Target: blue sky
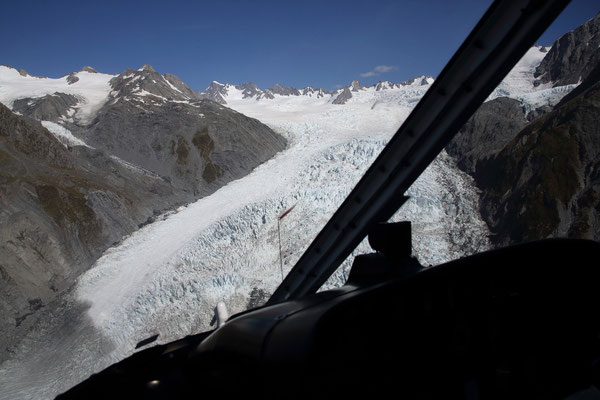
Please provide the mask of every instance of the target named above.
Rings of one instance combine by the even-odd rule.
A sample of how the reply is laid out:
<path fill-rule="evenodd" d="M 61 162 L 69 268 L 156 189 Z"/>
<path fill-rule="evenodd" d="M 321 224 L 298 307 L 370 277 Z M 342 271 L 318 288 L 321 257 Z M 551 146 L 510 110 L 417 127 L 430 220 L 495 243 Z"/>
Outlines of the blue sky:
<path fill-rule="evenodd" d="M 270 87 L 275 83 L 298 87 L 309 85 L 330 90 L 356 79 L 368 85 L 380 80 L 402 81 L 421 74 L 436 76 L 490 4 L 490 0 L 448 1 L 350 1 L 284 1 L 146 1 L 132 2 L 36 1 L 3 2 L 0 18 L 0 32 L 4 40 L 0 50 L 0 63 L 22 68 L 35 75 L 60 77 L 89 64 L 101 72 L 117 73 L 146 64 L 152 64 L 158 72 L 176 74 L 195 90 L 203 90 L 212 80 L 234 83 L 253 81 L 260 87 Z M 539 44 L 550 44 L 563 33 L 593 17 L 600 9 L 596 1 L 574 0 L 540 40 Z"/>

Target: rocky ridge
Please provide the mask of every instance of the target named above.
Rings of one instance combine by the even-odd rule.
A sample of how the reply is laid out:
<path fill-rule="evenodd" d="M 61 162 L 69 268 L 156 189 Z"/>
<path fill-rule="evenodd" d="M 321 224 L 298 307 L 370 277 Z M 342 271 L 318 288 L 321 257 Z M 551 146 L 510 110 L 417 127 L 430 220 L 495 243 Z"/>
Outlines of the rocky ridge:
<path fill-rule="evenodd" d="M 0 312 L 3 317 L 0 323 L 0 348 L 4 349 L 35 322 L 35 313 L 53 302 L 59 294 L 69 289 L 78 275 L 86 270 L 102 252 L 159 212 L 191 198 L 178 195 L 166 180 L 127 165 L 97 150 L 85 146 L 67 147 L 36 121 L 17 116 L 0 103 L 0 222 L 3 228 L 0 232 Z"/>
<path fill-rule="evenodd" d="M 579 82 L 583 82 L 555 105 L 549 104 L 533 110 L 519 100 L 500 97 L 483 104 L 461 130 L 446 150 L 456 158 L 458 166 L 473 177 L 481 192 L 480 210 L 492 233 L 491 241 L 498 246 L 551 237 L 570 237 L 600 240 L 600 221 L 597 214 L 600 209 L 600 102 L 600 64 L 596 32 L 600 31 L 600 15 L 558 39 L 536 69 L 534 85 L 546 84 L 557 88 Z"/>
<path fill-rule="evenodd" d="M 229 84 L 225 84 L 214 81 L 203 92 L 196 92 L 197 97 L 211 100 L 220 104 L 227 104 L 227 98 L 233 88 L 242 91 L 242 99 L 253 98 L 257 100 L 266 99 L 274 99 L 275 95 L 284 96 L 289 96 L 323 98 L 327 97 L 332 104 L 345 104 L 349 99 L 353 97 L 352 92 L 356 93 L 363 90 L 370 90 L 381 91 L 393 89 L 398 89 L 408 86 L 424 86 L 432 84 L 434 79 L 428 76 L 421 76 L 399 83 L 395 83 L 388 81 L 380 81 L 371 86 L 364 86 L 357 80 L 352 81 L 349 85 L 332 92 L 329 92 L 321 88 L 315 88 L 308 86 L 302 89 L 298 89 L 277 84 L 268 89 L 261 89 L 255 84 L 251 82 L 235 85 Z"/>
<path fill-rule="evenodd" d="M 600 117 L 600 82 L 596 81 L 588 90 L 558 106 L 551 112 L 533 121 L 522 130 L 495 156 L 482 162 L 475 178 L 483 190 L 481 209 L 482 215 L 495 235 L 494 241 L 502 245 L 551 237 L 570 237 L 600 240 L 600 221 L 598 217 L 600 209 L 600 129 L 598 124 Z"/>
<path fill-rule="evenodd" d="M 534 84 L 538 85 L 550 83 L 554 86 L 562 86 L 570 84 L 574 84 L 582 82 L 597 65 L 600 64 L 600 13 L 593 18 L 574 30 L 563 35 L 555 42 L 545 58 L 540 64 L 536 70 L 535 77 L 537 78 Z"/>

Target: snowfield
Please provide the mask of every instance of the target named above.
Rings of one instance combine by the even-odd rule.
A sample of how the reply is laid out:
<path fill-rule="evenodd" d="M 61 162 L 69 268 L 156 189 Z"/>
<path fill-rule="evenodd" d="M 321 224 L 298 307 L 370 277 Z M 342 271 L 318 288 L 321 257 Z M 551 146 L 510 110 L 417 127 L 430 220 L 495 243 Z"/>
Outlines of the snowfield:
<path fill-rule="evenodd" d="M 487 100 L 491 100 L 500 97 L 508 97 L 516 99 L 522 102 L 527 112 L 545 105 L 553 106 L 578 85 L 568 85 L 557 87 L 552 87 L 553 83 L 548 83 L 537 86 L 534 86 L 534 75 L 535 69 L 541 62 L 547 53 L 542 51 L 543 46 L 535 46 L 528 50 L 528 51 L 518 63 L 492 93 Z"/>
<path fill-rule="evenodd" d="M 279 215 L 295 204 L 295 209 L 280 221 L 284 269 L 286 274 L 430 86 L 415 84 L 379 91 L 372 87 L 359 91 L 344 105 L 333 105 L 331 97 L 275 95 L 275 99 L 243 99 L 241 91 L 228 84 L 227 106 L 265 123 L 288 138 L 288 148 L 244 178 L 232 182 L 211 195 L 166 214 L 132 234 L 107 252 L 79 280 L 71 295 L 15 349 L 14 358 L 0 365 L 0 385 L 4 399 L 48 399 L 68 389 L 88 376 L 131 354 L 138 341 L 157 333 L 161 344 L 208 329 L 217 303 L 223 300 L 232 314 L 258 304 L 250 303 L 250 292 L 265 300 L 281 281 L 277 224 Z M 410 199 L 392 219 L 413 221 L 413 251 L 423 265 L 437 264 L 488 248 L 487 230 L 478 213 L 478 196 L 470 177 L 458 170 L 450 157 L 443 152 L 409 190 Z M 491 97 L 505 95 L 518 98 L 530 107 L 562 97 L 569 89 L 533 87 L 533 71 L 545 53 L 533 48 Z M 324 286 L 331 287 L 343 284 L 352 260 L 350 256 Z M 363 241 L 353 255 L 370 251 L 368 244 Z M 53 127 L 55 135 L 67 134 Z"/>
<path fill-rule="evenodd" d="M 47 129 L 51 133 L 66 147 L 69 146 L 80 146 L 91 147 L 80 139 L 76 137 L 67 129 L 61 125 L 50 121 L 41 121 L 41 125 Z"/>
<path fill-rule="evenodd" d="M 107 100 L 109 94 L 112 89 L 109 83 L 116 75 L 97 73 L 82 71 L 73 74 L 78 80 L 70 85 L 68 81 L 68 76 L 54 79 L 50 78 L 30 76 L 23 76 L 15 69 L 0 65 L 0 102 L 11 109 L 15 100 L 23 98 L 35 98 L 53 94 L 58 92 L 76 96 L 79 102 L 75 107 L 74 117 L 77 122 L 85 124 L 92 120 L 95 114 Z"/>

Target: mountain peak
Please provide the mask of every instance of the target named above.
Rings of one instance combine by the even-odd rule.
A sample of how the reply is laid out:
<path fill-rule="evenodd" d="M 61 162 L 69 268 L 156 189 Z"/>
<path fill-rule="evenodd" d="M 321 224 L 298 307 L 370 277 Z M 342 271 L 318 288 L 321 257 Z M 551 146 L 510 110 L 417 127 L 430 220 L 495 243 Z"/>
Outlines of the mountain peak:
<path fill-rule="evenodd" d="M 83 68 L 82 66 L 81 72 L 96 73 L 98 73 L 93 67 L 89 66 L 84 66 Z"/>
<path fill-rule="evenodd" d="M 242 97 L 244 98 L 248 98 L 261 95 L 263 92 L 257 86 L 257 85 L 252 82 L 248 82 L 240 84 L 239 84 L 234 87 L 237 88 L 235 89 L 242 90 Z"/>
<path fill-rule="evenodd" d="M 181 79 L 174 75 L 170 74 L 161 75 L 149 65 L 145 65 L 136 71 L 128 69 L 111 81 L 112 90 L 111 95 L 115 99 L 121 97 L 138 102 L 144 102 L 163 103 L 171 100 L 182 101 L 184 102 L 197 99 L 196 95 Z"/>
<path fill-rule="evenodd" d="M 296 88 L 284 86 L 278 83 L 277 83 L 273 86 L 274 87 L 270 89 L 272 93 L 286 96 L 293 95 L 297 96 L 301 94 L 300 93 Z"/>
<path fill-rule="evenodd" d="M 541 84 L 552 83 L 553 87 L 571 84 L 576 84 L 584 79 L 591 73 L 598 63 L 600 58 L 598 49 L 600 48 L 600 13 L 594 17 L 575 29 L 561 36 L 552 46 L 536 69 L 534 75 L 535 78 L 534 85 L 537 86 Z"/>
<path fill-rule="evenodd" d="M 350 85 L 350 89 L 355 92 L 356 92 L 364 88 L 364 86 L 357 80 L 353 80 Z"/>
<path fill-rule="evenodd" d="M 137 71 L 143 71 L 156 72 L 154 68 L 151 65 L 145 64 Z"/>
<path fill-rule="evenodd" d="M 226 104 L 225 95 L 226 97 L 228 93 L 227 84 L 223 84 L 216 81 L 212 81 L 209 87 L 206 88 L 204 92 L 201 92 L 200 97 L 205 98 L 221 104 Z"/>
<path fill-rule="evenodd" d="M 395 84 L 389 81 L 380 81 L 375 85 L 375 89 L 376 91 L 385 90 L 389 89 L 394 88 Z"/>
<path fill-rule="evenodd" d="M 332 104 L 345 104 L 349 99 L 353 97 L 349 87 L 344 87 L 338 95 L 333 101 Z"/>

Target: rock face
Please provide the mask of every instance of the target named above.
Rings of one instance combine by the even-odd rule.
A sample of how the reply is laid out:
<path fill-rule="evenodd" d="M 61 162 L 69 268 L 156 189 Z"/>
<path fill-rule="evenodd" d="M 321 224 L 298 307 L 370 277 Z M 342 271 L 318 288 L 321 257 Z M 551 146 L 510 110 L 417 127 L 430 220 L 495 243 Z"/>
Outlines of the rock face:
<path fill-rule="evenodd" d="M 110 83 L 113 89 L 108 102 L 114 101 L 116 99 L 134 95 L 139 96 L 143 96 L 151 94 L 157 97 L 161 97 L 166 100 L 187 101 L 196 99 L 196 96 L 190 88 L 174 75 L 166 74 L 164 76 L 155 71 L 150 65 L 145 65 L 138 70 L 128 69 L 118 76 L 112 79 Z"/>
<path fill-rule="evenodd" d="M 220 83 L 215 81 L 213 81 L 209 87 L 203 92 L 198 95 L 199 97 L 207 99 L 215 102 L 221 104 L 226 104 L 225 96 L 227 95 L 227 90 L 226 85 Z"/>
<path fill-rule="evenodd" d="M 447 152 L 458 160 L 458 166 L 464 171 L 474 176 L 481 161 L 488 159 L 502 150 L 505 146 L 528 122 L 525 116 L 525 112 L 520 101 L 508 98 L 498 98 L 481 105 L 478 110 L 461 129 L 450 144 L 446 147 Z"/>
<path fill-rule="evenodd" d="M 589 74 L 600 62 L 600 13 L 592 19 L 588 21 L 576 29 L 560 37 L 554 44 L 549 52 L 537 69 L 535 75 L 537 79 L 535 83 L 537 85 L 552 82 L 554 86 L 560 86 L 577 83 L 586 79 Z"/>
<path fill-rule="evenodd" d="M 324 98 L 327 93 L 327 92 L 320 88 L 316 89 L 310 86 L 306 87 L 302 90 L 302 95 L 311 97 L 314 96 L 317 98 Z"/>
<path fill-rule="evenodd" d="M 86 270 L 101 253 L 161 210 L 190 198 L 176 194 L 168 181 L 132 168 L 96 150 L 83 146 L 67 148 L 37 122 L 20 118 L 0 103 L 0 225 L 0 316 L 0 360 L 4 355 L 4 349 L 35 321 L 35 313 L 54 301 L 60 293 L 69 288 L 80 273 Z"/>
<path fill-rule="evenodd" d="M 353 92 L 357 92 L 360 90 L 364 88 L 364 87 L 359 81 L 355 80 L 353 81 L 352 81 L 350 85 L 351 89 Z"/>
<path fill-rule="evenodd" d="M 71 73 L 67 78 L 67 82 L 70 84 L 73 84 L 79 81 L 79 77 L 77 77 L 75 73 Z"/>
<path fill-rule="evenodd" d="M 478 173 L 478 182 L 483 191 L 481 210 L 482 215 L 496 236 L 493 240 L 499 244 L 506 244 L 554 236 L 584 238 L 600 240 L 600 222 L 598 215 L 600 204 L 600 83 L 596 82 L 577 96 L 557 106 L 555 110 L 534 121 L 509 142 L 501 152 L 491 159 L 483 161 Z"/>
<path fill-rule="evenodd" d="M 448 152 L 456 158 L 459 167 L 473 176 L 481 192 L 481 213 L 492 233 L 491 241 L 499 246 L 550 237 L 568 237 L 600 240 L 600 141 L 600 66 L 596 68 L 581 85 L 552 109 L 544 107 L 532 118 L 527 119 L 518 101 L 505 98 L 499 98 L 482 105 L 447 148 Z"/>
<path fill-rule="evenodd" d="M 193 90 L 183 82 L 180 78 L 176 76 L 171 74 L 166 73 L 162 75 L 168 84 L 177 91 L 179 92 L 189 99 L 193 99 L 197 97 Z"/>
<path fill-rule="evenodd" d="M 345 86 L 342 90 L 336 97 L 333 101 L 332 103 L 335 104 L 345 104 L 351 97 L 352 99 L 352 94 L 349 88 Z"/>
<path fill-rule="evenodd" d="M 177 189 L 199 195 L 205 195 L 233 179 L 241 177 L 286 147 L 285 140 L 258 121 L 208 101 L 199 101 L 193 105 L 163 102 L 157 102 L 153 96 L 130 101 L 122 99 L 103 108 L 85 134 L 86 143 L 168 178 Z"/>
<path fill-rule="evenodd" d="M 39 98 L 27 98 L 14 101 L 13 109 L 21 114 L 39 120 L 59 122 L 90 146 L 166 178 L 178 192 L 199 196 L 208 194 L 229 181 L 243 176 L 287 146 L 285 140 L 262 123 L 207 100 L 200 100 L 192 90 L 176 76 L 168 74 L 161 75 L 147 64 L 138 70 L 129 69 L 110 81 L 112 89 L 108 98 L 89 125 L 68 122 L 71 108 L 80 101 L 74 96 L 58 93 Z M 226 93 L 226 86 L 213 82 L 214 94 Z"/>
<path fill-rule="evenodd" d="M 273 94 L 277 94 L 285 96 L 289 96 L 291 95 L 295 96 L 299 96 L 300 92 L 295 88 L 287 87 L 279 84 L 275 84 L 270 90 Z"/>
<path fill-rule="evenodd" d="M 380 81 L 375 84 L 375 90 L 378 91 L 384 90 L 391 89 L 397 86 L 397 85 L 389 81 Z"/>
<path fill-rule="evenodd" d="M 553 107 L 545 105 L 527 113 L 519 101 L 506 98 L 498 98 L 483 104 L 461 130 L 446 150 L 456 158 L 459 167 L 474 177 L 476 184 L 481 191 L 480 210 L 492 233 L 491 240 L 495 245 L 500 246 L 550 237 L 567 237 L 600 240 L 600 118 L 600 68 L 598 56 L 600 15 L 560 38 L 548 52 L 536 71 L 537 80 L 534 84 L 553 82 L 555 86 L 577 83 L 580 79 L 585 79 L 582 83 Z"/>
<path fill-rule="evenodd" d="M 13 111 L 14 111 L 37 120 L 57 121 L 64 117 L 68 117 L 69 111 L 72 107 L 79 103 L 79 101 L 75 96 L 62 93 L 57 93 L 37 98 L 29 98 L 16 100 L 13 105 Z"/>
<path fill-rule="evenodd" d="M 247 82 L 249 83 L 245 83 L 238 85 L 236 85 L 236 88 L 243 91 L 243 95 L 242 93 L 243 98 L 251 98 L 259 95 L 263 92 L 257 87 L 257 85 L 252 82 Z"/>
<path fill-rule="evenodd" d="M 284 148 L 287 144 L 283 138 L 258 121 L 207 100 L 196 100 L 194 93 L 180 81 L 171 76 L 167 85 L 159 74 L 147 67 L 139 71 L 127 71 L 111 81 L 114 90 L 105 105 L 98 113 L 91 125 L 79 130 L 87 143 L 131 163 L 168 178 L 176 189 L 196 196 L 208 194 L 229 181 L 243 176 Z"/>

